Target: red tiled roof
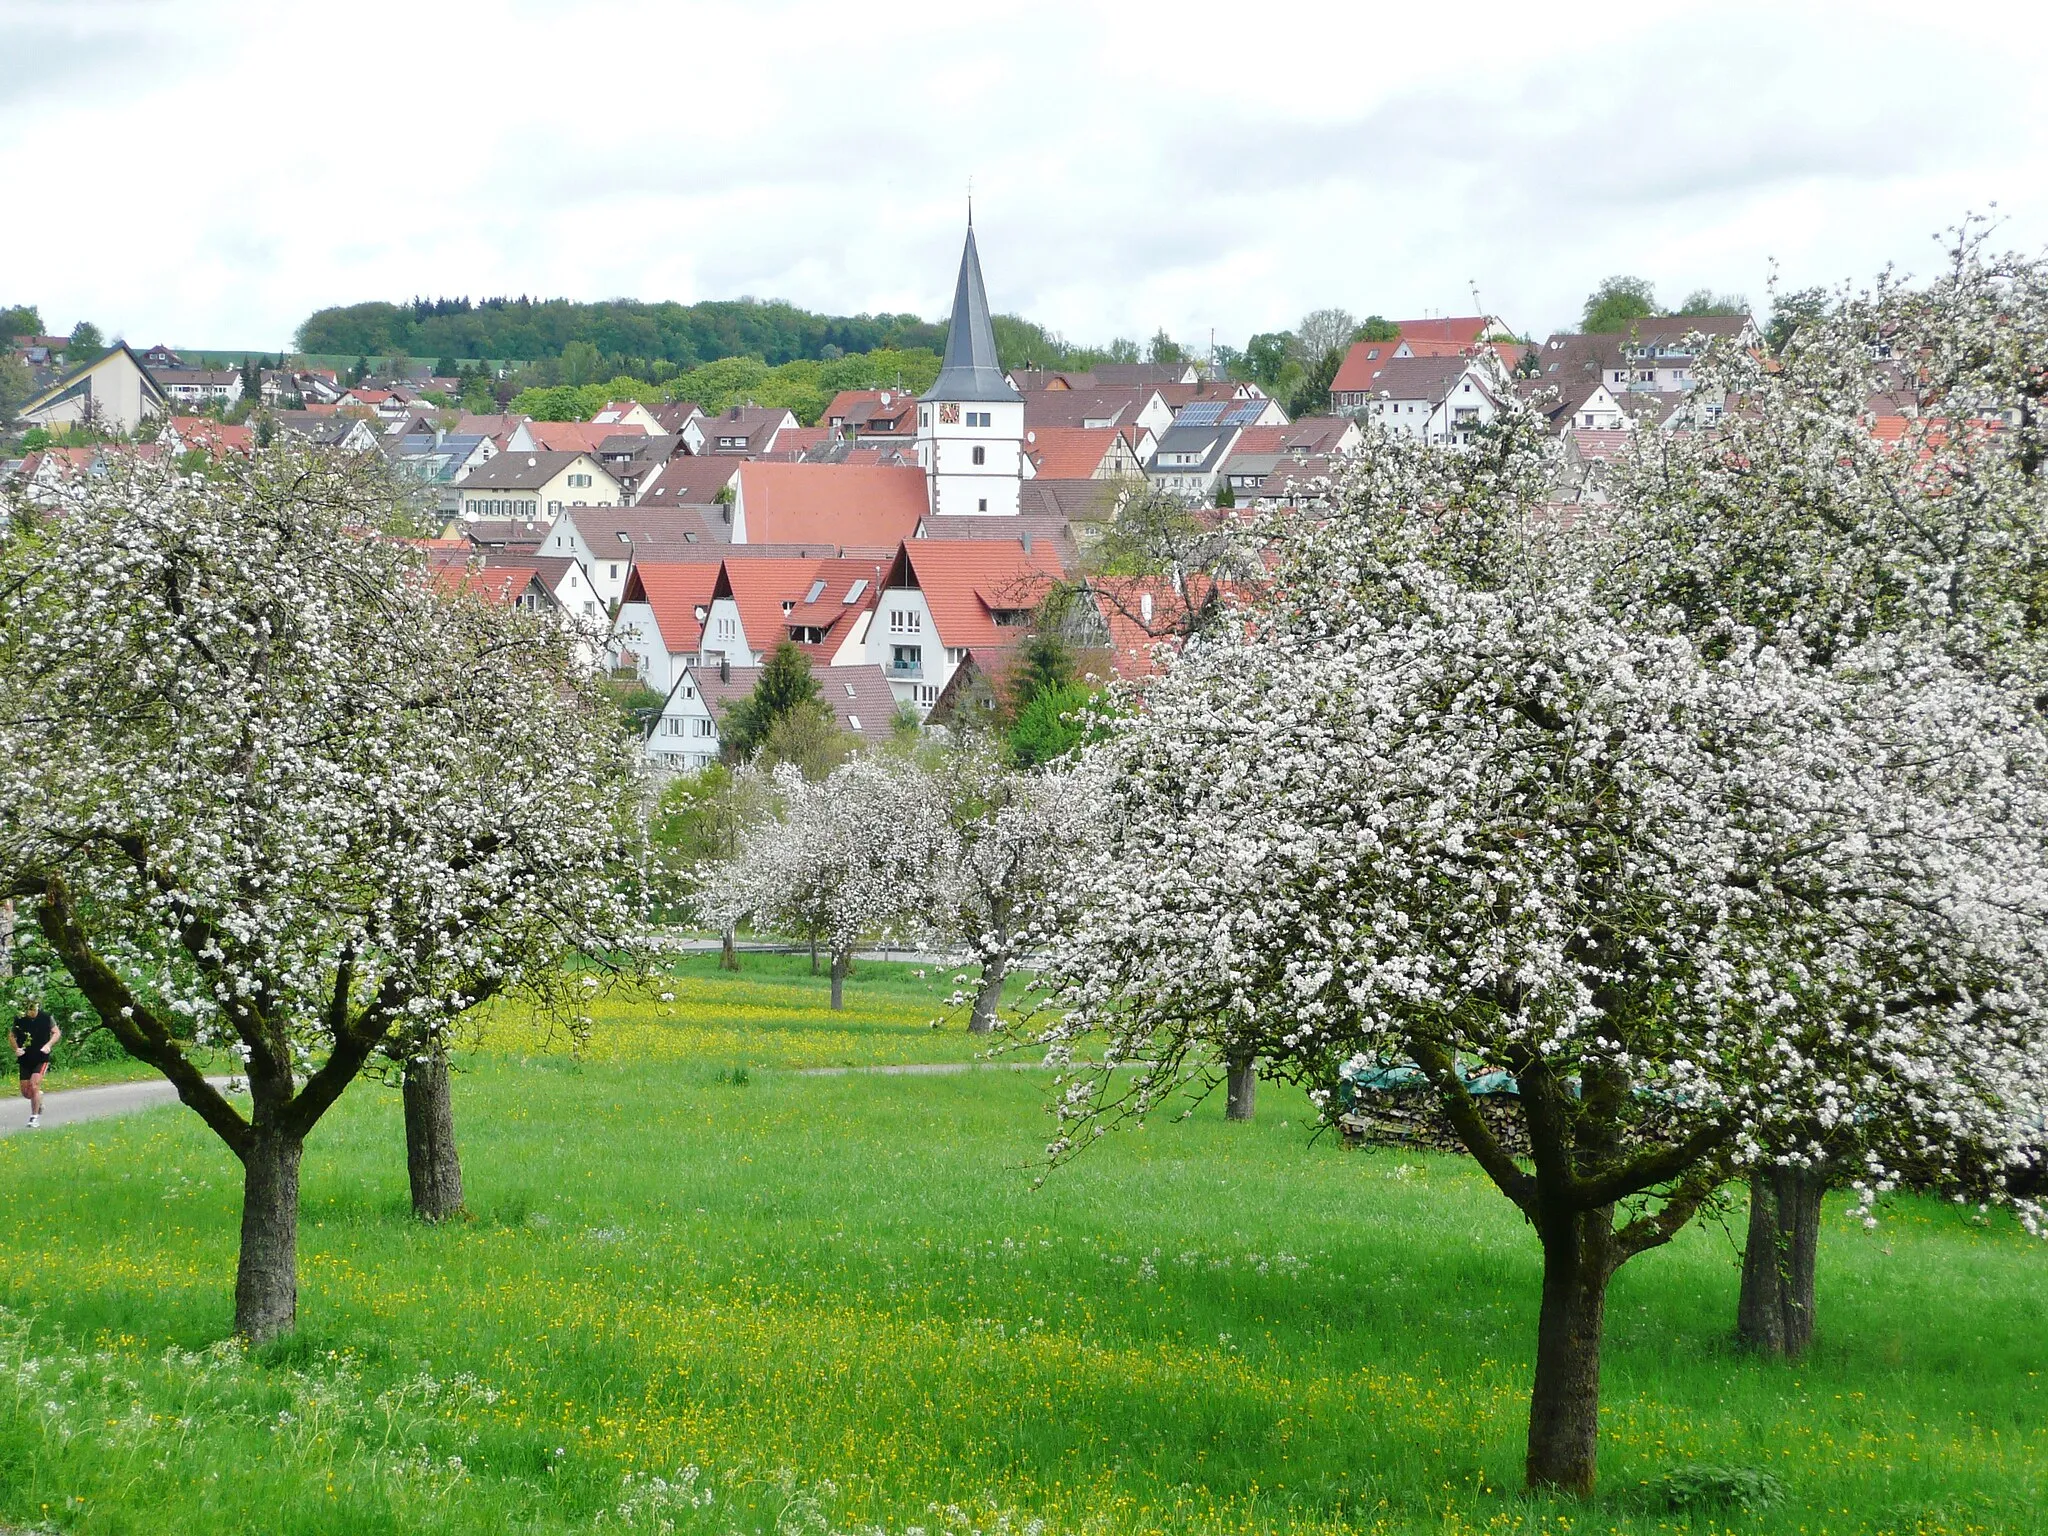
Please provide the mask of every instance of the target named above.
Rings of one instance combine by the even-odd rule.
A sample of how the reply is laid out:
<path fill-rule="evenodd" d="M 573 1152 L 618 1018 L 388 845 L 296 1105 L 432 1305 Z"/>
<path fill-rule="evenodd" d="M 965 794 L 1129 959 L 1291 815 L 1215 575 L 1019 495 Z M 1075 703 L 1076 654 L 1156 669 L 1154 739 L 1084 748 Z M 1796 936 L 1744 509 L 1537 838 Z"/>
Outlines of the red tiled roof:
<path fill-rule="evenodd" d="M 1118 428 L 1047 427 L 1033 429 L 1032 440 L 1026 450 L 1039 477 L 1062 479 L 1091 479 L 1121 434 Z"/>
<path fill-rule="evenodd" d="M 1360 341 L 1353 344 L 1332 380 L 1332 393 L 1371 391 L 1379 372 L 1393 359 L 1399 343 L 1394 341 Z"/>
<path fill-rule="evenodd" d="M 508 607 L 527 591 L 540 576 L 535 566 L 521 564 L 506 564 L 487 567 L 433 562 L 428 567 L 429 577 L 436 588 L 446 593 L 462 593 L 480 596 L 490 603 Z"/>
<path fill-rule="evenodd" d="M 1454 342 L 1460 350 L 1478 344 L 1487 332 L 1488 318 L 1481 316 L 1466 316 L 1416 320 L 1407 320 L 1395 323 L 1401 339 L 1408 342 L 1418 355 L 1424 355 L 1417 344 L 1421 342 Z"/>
<path fill-rule="evenodd" d="M 672 655 L 699 649 L 703 623 L 697 616 L 698 608 L 708 609 L 720 577 L 722 562 L 713 554 L 701 562 L 634 563 L 622 597 L 623 602 L 646 602 L 651 609 L 663 642 Z"/>
<path fill-rule="evenodd" d="M 620 435 L 645 435 L 645 427 L 634 423 L 575 423 L 528 421 L 525 428 L 538 448 L 549 451 L 570 451 L 596 453 L 605 438 Z"/>
<path fill-rule="evenodd" d="M 850 465 L 749 462 L 740 466 L 740 493 L 747 543 L 827 543 L 869 549 L 892 548 L 911 535 L 929 507 L 924 471 L 912 466 Z"/>
<path fill-rule="evenodd" d="M 815 660 L 827 658 L 845 638 L 843 623 L 873 604 L 878 562 L 872 559 L 748 559 L 729 561 L 720 572 L 713 597 L 729 597 L 735 603 L 749 645 L 757 652 L 768 653 L 798 625 L 826 630 L 824 641 L 799 646 Z M 849 605 L 847 597 L 858 582 L 865 582 L 860 598 Z M 820 594 L 815 602 L 807 601 L 813 589 Z"/>
<path fill-rule="evenodd" d="M 1056 546 L 1035 539 L 1028 554 L 1020 541 L 972 540 L 950 541 L 918 540 L 903 544 L 884 582 L 885 587 L 913 586 L 922 591 L 942 645 L 1004 648 L 1016 642 L 1016 627 L 995 624 L 992 609 L 1034 609 L 1063 571 Z"/>

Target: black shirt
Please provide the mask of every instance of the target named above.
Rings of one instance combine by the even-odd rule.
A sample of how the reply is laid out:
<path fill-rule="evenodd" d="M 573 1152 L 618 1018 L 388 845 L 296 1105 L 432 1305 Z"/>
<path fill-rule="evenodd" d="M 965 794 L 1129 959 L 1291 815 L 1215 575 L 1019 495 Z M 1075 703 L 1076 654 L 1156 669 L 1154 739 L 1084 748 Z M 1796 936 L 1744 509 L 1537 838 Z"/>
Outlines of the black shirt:
<path fill-rule="evenodd" d="M 54 1021 L 47 1013 L 39 1011 L 35 1014 L 17 1017 L 12 1027 L 11 1034 L 14 1043 L 22 1049 L 25 1055 L 44 1056 L 48 1054 L 56 1026 Z"/>

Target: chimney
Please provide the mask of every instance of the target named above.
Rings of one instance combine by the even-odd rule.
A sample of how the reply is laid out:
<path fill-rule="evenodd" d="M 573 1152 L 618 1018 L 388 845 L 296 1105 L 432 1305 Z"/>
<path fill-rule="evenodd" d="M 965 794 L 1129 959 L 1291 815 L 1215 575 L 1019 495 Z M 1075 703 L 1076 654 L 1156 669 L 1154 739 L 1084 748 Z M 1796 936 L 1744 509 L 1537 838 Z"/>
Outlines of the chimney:
<path fill-rule="evenodd" d="M 1032 552 L 1032 535 L 1028 532 L 1021 534 L 1021 540 L 1023 552 L 1028 555 Z"/>
<path fill-rule="evenodd" d="M 731 670 L 729 656 L 725 653 L 720 653 L 719 672 L 721 682 L 728 684 L 731 680 Z"/>

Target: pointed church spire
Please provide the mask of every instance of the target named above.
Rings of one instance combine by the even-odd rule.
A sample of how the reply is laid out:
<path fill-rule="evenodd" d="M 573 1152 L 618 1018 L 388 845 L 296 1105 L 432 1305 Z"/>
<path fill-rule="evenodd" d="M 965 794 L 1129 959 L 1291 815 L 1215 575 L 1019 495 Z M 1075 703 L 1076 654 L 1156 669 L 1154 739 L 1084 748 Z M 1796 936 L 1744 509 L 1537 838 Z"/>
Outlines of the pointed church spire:
<path fill-rule="evenodd" d="M 938 401 L 1015 401 L 1021 398 L 1005 377 L 999 363 L 970 215 L 941 372 L 924 399 Z"/>

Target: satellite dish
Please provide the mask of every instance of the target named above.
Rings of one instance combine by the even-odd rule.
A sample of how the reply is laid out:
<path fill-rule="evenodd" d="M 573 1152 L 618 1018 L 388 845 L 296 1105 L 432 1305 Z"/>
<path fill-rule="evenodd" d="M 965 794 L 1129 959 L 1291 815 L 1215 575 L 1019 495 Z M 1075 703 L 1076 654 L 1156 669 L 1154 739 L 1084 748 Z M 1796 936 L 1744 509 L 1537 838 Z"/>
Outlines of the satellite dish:
<path fill-rule="evenodd" d="M 1035 443 L 1035 431 L 1027 431 L 1026 438 L 1027 443 Z"/>

